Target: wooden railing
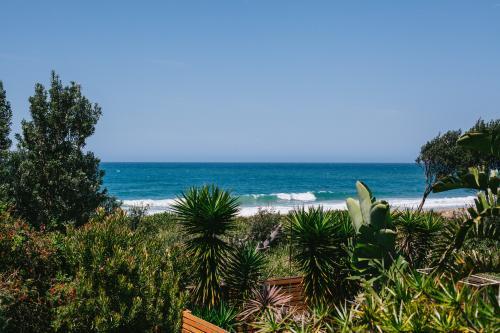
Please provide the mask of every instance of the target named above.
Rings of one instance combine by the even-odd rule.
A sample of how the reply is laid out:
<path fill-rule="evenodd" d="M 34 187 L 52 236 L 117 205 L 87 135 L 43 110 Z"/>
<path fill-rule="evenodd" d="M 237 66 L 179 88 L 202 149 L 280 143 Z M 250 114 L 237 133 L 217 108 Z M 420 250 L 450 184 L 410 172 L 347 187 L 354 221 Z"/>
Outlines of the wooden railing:
<path fill-rule="evenodd" d="M 303 289 L 303 277 L 298 276 L 296 277 L 289 277 L 283 278 L 271 279 L 264 281 L 264 285 L 275 286 L 280 287 L 283 293 L 292 297 L 288 305 L 292 307 L 301 308 L 305 307 L 305 301 Z"/>
<path fill-rule="evenodd" d="M 198 317 L 194 316 L 189 310 L 184 310 L 182 314 L 182 327 L 181 332 L 184 333 L 228 333 L 227 331 Z"/>
<path fill-rule="evenodd" d="M 285 295 L 290 295 L 291 299 L 288 306 L 298 309 L 305 308 L 305 300 L 303 290 L 303 277 L 298 276 L 296 277 L 291 277 L 271 279 L 263 281 L 264 285 L 279 287 Z M 188 309 L 182 312 L 182 333 L 227 333 L 227 331 L 219 327 L 193 315 Z M 256 329 L 244 325 L 239 327 L 238 331 L 241 332 L 251 333 L 256 332 Z"/>

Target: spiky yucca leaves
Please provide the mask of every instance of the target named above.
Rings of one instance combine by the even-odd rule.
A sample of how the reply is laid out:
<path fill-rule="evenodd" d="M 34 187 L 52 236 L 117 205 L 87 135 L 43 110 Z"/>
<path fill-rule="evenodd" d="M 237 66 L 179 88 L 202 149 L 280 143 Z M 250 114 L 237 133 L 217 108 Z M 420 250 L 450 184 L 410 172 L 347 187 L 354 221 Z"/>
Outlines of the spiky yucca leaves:
<path fill-rule="evenodd" d="M 310 207 L 307 211 L 303 208 L 295 210 L 289 214 L 287 226 L 292 245 L 295 253 L 293 258 L 304 273 L 304 290 L 306 302 L 313 304 L 326 302 L 333 299 L 335 295 L 335 279 L 336 263 L 346 255 L 345 250 L 341 248 L 342 244 L 347 240 L 339 238 L 340 230 L 340 225 L 335 223 L 332 214 L 324 211 L 322 207 Z"/>
<path fill-rule="evenodd" d="M 270 316 L 261 316 L 258 326 L 264 332 L 498 332 L 500 327 L 500 309 L 496 296 L 496 288 L 477 289 L 436 276 L 425 276 L 409 270 L 403 263 L 398 261 L 392 265 L 390 269 L 384 272 L 385 280 L 382 288 L 375 289 L 367 285 L 362 293 L 351 304 L 338 307 L 333 311 L 326 312 L 322 309 L 312 309 L 300 316 L 290 315 L 286 317 Z"/>
<path fill-rule="evenodd" d="M 275 313 L 279 312 L 290 302 L 292 297 L 282 292 L 280 287 L 266 285 L 261 288 L 254 288 L 249 301 L 245 303 L 243 310 L 240 314 L 240 317 L 245 321 L 252 321 L 259 316 L 266 312 Z"/>
<path fill-rule="evenodd" d="M 423 276 L 400 267 L 397 271 L 391 267 L 390 272 L 386 272 L 386 281 L 383 287 L 378 291 L 370 287 L 365 290 L 350 307 L 345 306 L 334 312 L 330 325 L 333 332 L 343 331 L 354 332 L 489 332 L 498 331 L 500 310 L 495 296 L 496 292 L 495 288 L 478 291 L 462 284 L 458 284 L 438 277 Z"/>
<path fill-rule="evenodd" d="M 250 245 L 244 245 L 246 246 L 241 246 L 231 251 L 225 270 L 225 282 L 229 290 L 232 299 L 238 303 L 245 301 L 253 288 L 257 285 L 265 266 L 265 258 L 263 254 Z"/>
<path fill-rule="evenodd" d="M 218 306 L 210 308 L 193 309 L 193 314 L 219 327 L 224 329 L 229 332 L 236 332 L 237 320 L 238 311 L 236 307 L 226 304 L 228 303 L 221 302 Z"/>
<path fill-rule="evenodd" d="M 401 212 L 395 213 L 393 219 L 397 232 L 396 246 L 399 253 L 403 255 L 413 269 L 426 267 L 432 254 L 432 249 L 439 234 L 443 227 L 444 221 L 441 216 L 432 212 L 420 212 L 408 209 Z"/>
<path fill-rule="evenodd" d="M 194 293 L 194 302 L 208 307 L 212 307 L 219 303 L 222 296 L 221 285 L 222 273 L 228 251 L 230 247 L 223 238 L 234 226 L 234 221 L 238 212 L 237 198 L 233 197 L 227 192 L 222 190 L 216 186 L 204 186 L 199 188 L 192 188 L 180 196 L 173 205 L 172 209 L 181 225 L 186 238 L 185 243 L 186 248 L 193 261 L 193 268 L 196 272 L 195 276 L 196 282 Z"/>
<path fill-rule="evenodd" d="M 268 310 L 264 311 L 258 320 L 255 321 L 252 326 L 256 329 L 258 333 L 280 333 L 289 331 L 289 325 L 291 321 L 291 313 L 287 312 L 282 308 L 278 311 L 272 311 Z"/>

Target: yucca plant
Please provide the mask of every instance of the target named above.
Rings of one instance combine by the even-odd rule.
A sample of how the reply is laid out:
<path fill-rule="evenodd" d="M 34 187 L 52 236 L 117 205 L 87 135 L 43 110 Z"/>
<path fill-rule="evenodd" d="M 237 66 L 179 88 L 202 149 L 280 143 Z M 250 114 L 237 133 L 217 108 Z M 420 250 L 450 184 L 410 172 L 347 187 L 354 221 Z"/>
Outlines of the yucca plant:
<path fill-rule="evenodd" d="M 280 287 L 266 285 L 261 288 L 254 288 L 249 300 L 245 304 L 241 313 L 240 316 L 244 321 L 252 321 L 260 315 L 261 315 L 265 312 L 277 313 L 287 306 L 292 297 L 282 292 Z"/>
<path fill-rule="evenodd" d="M 252 290 L 257 284 L 262 275 L 266 262 L 263 253 L 256 250 L 254 246 L 248 245 L 243 245 L 233 250 L 229 255 L 227 264 L 225 268 L 225 281 L 232 299 L 237 303 L 243 302 L 249 295 Z"/>
<path fill-rule="evenodd" d="M 287 332 L 288 328 L 291 318 L 291 313 L 285 312 L 283 308 L 278 311 L 265 310 L 258 319 L 254 322 L 252 326 L 256 329 L 258 333 L 280 333 Z"/>
<path fill-rule="evenodd" d="M 221 283 L 223 270 L 230 247 L 223 237 L 234 227 L 234 222 L 238 212 L 238 205 L 237 198 L 231 196 L 229 192 L 224 191 L 216 186 L 205 186 L 198 188 L 194 187 L 180 196 L 172 206 L 172 210 L 176 215 L 181 225 L 185 239 L 185 245 L 188 255 L 192 258 L 195 281 L 194 295 L 194 303 L 204 305 L 210 308 L 218 304 L 222 297 Z"/>
<path fill-rule="evenodd" d="M 237 318 L 238 312 L 237 308 L 224 302 L 220 302 L 216 307 L 208 308 L 195 309 L 193 312 L 194 315 L 199 317 L 219 327 L 224 329 L 229 332 L 236 332 L 236 327 L 238 323 Z"/>
<path fill-rule="evenodd" d="M 393 221 L 397 231 L 396 246 L 399 253 L 403 255 L 412 268 L 421 268 L 425 267 L 431 254 L 432 248 L 440 230 L 442 230 L 444 222 L 442 217 L 432 212 L 420 212 L 408 209 L 401 212 L 397 212 L 394 217 Z"/>
<path fill-rule="evenodd" d="M 335 295 L 335 278 L 336 264 L 342 257 L 347 255 L 341 245 L 347 240 L 338 238 L 339 230 L 339 225 L 334 222 L 333 215 L 323 210 L 322 207 L 311 207 L 307 210 L 303 208 L 292 211 L 289 215 L 288 231 L 294 251 L 294 259 L 297 263 L 299 267 L 304 273 L 304 290 L 306 302 L 310 304 L 316 304 L 326 302 L 333 299 Z"/>
<path fill-rule="evenodd" d="M 327 328 L 329 332 L 337 332 L 342 333 L 353 332 L 354 321 L 355 317 L 355 310 L 353 305 L 348 306 L 346 302 L 339 305 L 340 306 L 335 305 L 335 310 L 332 315 L 332 319 L 330 323 L 327 323 Z"/>

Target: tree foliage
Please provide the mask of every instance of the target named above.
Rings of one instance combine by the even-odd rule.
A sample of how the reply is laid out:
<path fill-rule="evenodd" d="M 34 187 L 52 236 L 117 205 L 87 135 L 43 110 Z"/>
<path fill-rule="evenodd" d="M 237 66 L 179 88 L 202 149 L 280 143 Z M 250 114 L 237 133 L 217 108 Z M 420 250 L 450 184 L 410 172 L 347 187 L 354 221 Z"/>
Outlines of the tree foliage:
<path fill-rule="evenodd" d="M 104 172 L 99 169 L 99 159 L 91 152 L 84 151 L 87 138 L 94 133 L 95 126 L 101 114 L 101 109 L 97 104 L 93 104 L 82 94 L 80 86 L 72 81 L 69 86 L 64 86 L 57 75 L 53 72 L 51 78 L 51 88 L 47 91 L 42 84 L 36 84 L 34 95 L 29 99 L 30 105 L 31 121 L 22 121 L 22 133 L 18 136 L 18 151 L 13 154 L 12 159 L 13 171 L 11 189 L 11 195 L 15 205 L 16 212 L 27 221 L 36 227 L 45 226 L 60 229 L 67 223 L 78 225 L 84 224 L 97 207 L 106 204 L 108 198 L 105 189 L 101 188 Z"/>
<path fill-rule="evenodd" d="M 12 117 L 12 112 L 10 104 L 6 97 L 6 92 L 3 87 L 3 83 L 4 82 L 0 81 L 0 151 L 2 154 L 10 149 L 11 144 L 11 140 L 9 136 L 11 129 L 10 129 Z"/>
<path fill-rule="evenodd" d="M 3 83 L 4 82 L 0 81 L 0 200 L 5 201 L 6 199 L 6 190 L 8 182 L 8 171 L 6 164 L 8 158 L 9 150 L 11 146 L 11 140 L 9 136 L 11 129 L 12 111 L 9 102 L 6 97 L 6 92 L 3 87 Z"/>
<path fill-rule="evenodd" d="M 461 145 L 456 143 L 462 134 L 462 130 L 451 130 L 437 136 L 426 143 L 421 148 L 420 153 L 416 159 L 416 163 L 423 168 L 426 179 L 426 187 L 421 204 L 419 208 L 421 209 L 426 198 L 432 191 L 432 187 L 436 181 L 445 176 L 465 170 L 471 166 L 486 165 L 492 168 L 498 168 L 500 165 L 500 158 L 496 157 L 491 153 L 480 151 L 472 151 Z M 487 122 L 480 119 L 476 123 L 468 132 L 472 132 L 488 130 L 492 130 L 496 128 L 500 128 L 500 119 L 494 120 Z"/>

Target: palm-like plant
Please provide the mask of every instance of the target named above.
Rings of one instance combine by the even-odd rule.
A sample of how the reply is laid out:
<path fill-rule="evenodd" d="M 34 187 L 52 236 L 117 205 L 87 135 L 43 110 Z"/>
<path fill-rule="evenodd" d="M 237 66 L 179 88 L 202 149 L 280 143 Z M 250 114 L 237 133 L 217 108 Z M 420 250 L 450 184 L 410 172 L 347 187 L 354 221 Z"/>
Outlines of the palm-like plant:
<path fill-rule="evenodd" d="M 396 227 L 397 233 L 396 246 L 399 251 L 413 268 L 420 268 L 424 267 L 430 257 L 432 248 L 440 230 L 442 230 L 444 222 L 442 217 L 432 212 L 421 212 L 408 209 L 404 211 L 396 213 L 393 220 Z"/>
<path fill-rule="evenodd" d="M 268 310 L 264 311 L 259 319 L 254 322 L 252 326 L 256 329 L 258 333 L 278 333 L 287 332 L 287 331 L 292 314 L 281 309 L 280 311 L 270 311 Z"/>
<path fill-rule="evenodd" d="M 266 262 L 263 254 L 255 249 L 255 247 L 248 245 L 241 246 L 231 251 L 225 270 L 225 282 L 230 291 L 232 298 L 240 302 L 244 301 L 248 296 L 251 291 L 257 284 L 262 275 L 263 270 Z"/>
<path fill-rule="evenodd" d="M 258 288 L 253 289 L 250 299 L 245 305 L 242 312 L 240 314 L 242 320 L 252 320 L 265 312 L 274 313 L 281 313 L 284 307 L 286 307 L 293 297 L 284 293 L 280 287 L 265 285 L 262 289 Z"/>
<path fill-rule="evenodd" d="M 185 245 L 189 255 L 193 261 L 193 268 L 196 272 L 195 276 L 196 282 L 194 293 L 194 302 L 211 308 L 219 302 L 222 295 L 221 289 L 222 269 L 230 247 L 223 238 L 234 226 L 234 221 L 238 212 L 237 198 L 233 197 L 227 192 L 222 190 L 215 186 L 204 186 L 199 188 L 192 188 L 180 196 L 173 205 L 172 209 L 181 225 L 186 238 Z"/>
<path fill-rule="evenodd" d="M 339 234 L 343 234 L 341 231 L 340 224 L 336 224 L 331 213 L 324 211 L 322 207 L 316 208 L 312 207 L 307 210 L 303 208 L 295 210 L 289 215 L 289 233 L 295 252 L 294 259 L 300 268 L 304 273 L 304 290 L 306 302 L 313 304 L 318 304 L 333 299 L 335 292 L 335 278 L 336 264 L 347 254 L 341 245 L 347 241 L 344 239 L 340 239 Z"/>
<path fill-rule="evenodd" d="M 236 307 L 227 304 L 221 301 L 217 307 L 197 309 L 193 310 L 193 314 L 209 322 L 230 332 L 236 332 L 237 320 L 238 311 Z"/>

